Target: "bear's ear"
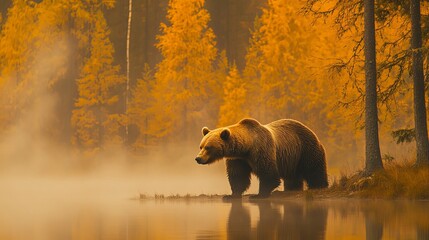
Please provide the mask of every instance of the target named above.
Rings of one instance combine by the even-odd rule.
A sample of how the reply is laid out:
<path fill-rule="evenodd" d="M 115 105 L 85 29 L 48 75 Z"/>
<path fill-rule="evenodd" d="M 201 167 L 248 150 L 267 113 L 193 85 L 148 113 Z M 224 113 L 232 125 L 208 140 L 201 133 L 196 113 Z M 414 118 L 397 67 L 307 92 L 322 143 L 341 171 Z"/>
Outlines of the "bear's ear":
<path fill-rule="evenodd" d="M 224 129 L 221 133 L 220 135 L 221 139 L 226 140 L 229 138 L 231 133 L 229 129 Z"/>
<path fill-rule="evenodd" d="M 203 127 L 202 130 L 202 132 L 203 136 L 207 135 L 210 131 L 207 127 Z"/>

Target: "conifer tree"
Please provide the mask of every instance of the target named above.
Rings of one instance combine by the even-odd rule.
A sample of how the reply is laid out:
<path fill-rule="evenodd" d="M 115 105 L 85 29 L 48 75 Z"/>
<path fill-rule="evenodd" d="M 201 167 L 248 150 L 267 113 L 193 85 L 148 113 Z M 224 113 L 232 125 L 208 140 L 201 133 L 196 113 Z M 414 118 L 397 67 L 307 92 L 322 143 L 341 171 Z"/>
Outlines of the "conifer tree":
<path fill-rule="evenodd" d="M 22 113 L 32 106 L 37 98 L 52 92 L 52 87 L 64 74 L 66 70 L 67 60 L 67 42 L 64 37 L 64 21 L 59 19 L 65 11 L 60 2 L 51 2 L 47 1 L 40 4 L 30 1 L 14 0 L 11 6 L 8 10 L 7 18 L 2 27 L 0 38 L 0 108 L 3 113 L 0 119 L 0 128 L 10 127 L 11 124 L 16 123 Z"/>
<path fill-rule="evenodd" d="M 317 41 L 319 35 L 317 29 L 311 27 L 309 21 L 303 20 L 299 13 L 299 1 L 269 0 L 266 8 L 264 8 L 261 16 L 256 18 L 248 52 L 246 59 L 246 67 L 244 71 L 244 76 L 249 87 L 249 104 L 251 106 L 251 114 L 262 121 L 266 122 L 285 117 L 285 116 L 292 117 L 304 108 L 309 103 L 308 99 L 310 89 L 314 84 L 311 83 L 314 77 L 309 74 L 309 67 L 313 65 L 315 49 L 315 46 L 323 44 Z M 316 91 L 316 89 L 311 89 L 311 91 Z"/>
<path fill-rule="evenodd" d="M 158 137 L 175 136 L 185 140 L 189 138 L 190 126 L 201 120 L 204 116 L 204 110 L 207 106 L 208 102 L 214 100 L 209 95 L 216 83 L 213 77 L 213 64 L 216 59 L 217 53 L 215 46 L 215 37 L 212 29 L 207 26 L 210 19 L 209 13 L 204 8 L 204 0 L 170 0 L 168 9 L 167 18 L 170 24 L 161 24 L 161 30 L 162 34 L 158 37 L 159 42 L 157 46 L 164 58 L 157 66 L 158 71 L 155 75 L 155 79 L 156 83 L 153 90 L 154 104 L 151 108 L 152 115 L 154 116 L 154 124 L 150 126 L 150 131 Z"/>
<path fill-rule="evenodd" d="M 298 0 L 269 0 L 261 15 L 255 19 L 248 50 L 246 57 L 246 64 L 243 74 L 247 90 L 247 100 L 245 105 L 251 116 L 264 123 L 283 118 L 292 118 L 303 122 L 314 129 L 327 147 L 328 153 L 334 152 L 349 153 L 351 148 L 355 148 L 358 135 L 353 120 L 338 122 L 338 116 L 351 117 L 351 109 L 338 108 L 339 101 L 342 97 L 343 83 L 341 78 L 333 80 L 331 72 L 326 71 L 325 67 L 330 65 L 339 56 L 343 56 L 344 52 L 339 46 L 343 44 L 341 39 L 336 39 L 336 32 L 321 28 L 311 19 L 304 17 L 301 11 L 303 2 Z"/>
<path fill-rule="evenodd" d="M 410 6 L 410 11 L 412 27 L 411 31 L 412 33 L 411 43 L 413 72 L 412 73 L 413 77 L 414 103 L 414 116 L 415 122 L 416 144 L 416 165 L 429 165 L 429 144 L 427 128 L 427 120 L 425 94 L 424 69 L 423 68 L 422 40 L 421 25 L 420 0 L 412 0 Z"/>
<path fill-rule="evenodd" d="M 275 36 L 279 31 L 274 32 L 273 30 L 279 30 L 283 29 L 285 34 L 287 31 L 287 27 L 285 23 L 287 22 L 287 13 L 290 8 L 286 5 L 279 10 L 279 4 L 281 1 L 275 0 L 271 0 L 263 11 L 260 19 L 256 18 L 253 32 L 248 53 L 246 57 L 246 67 L 245 72 L 249 82 L 249 96 L 255 97 L 255 99 L 250 99 L 250 102 L 256 102 L 261 104 L 252 108 L 252 112 L 254 116 L 262 121 L 272 120 L 274 118 L 268 109 L 272 109 L 276 112 L 283 108 L 284 104 L 286 87 L 286 76 L 280 72 L 282 67 L 280 61 L 291 57 L 287 51 L 277 51 L 275 48 L 282 48 L 285 50 L 289 47 L 284 48 L 287 41 L 279 42 L 277 37 Z M 274 24 L 279 27 L 273 28 Z"/>
<path fill-rule="evenodd" d="M 237 122 L 248 115 L 248 109 L 245 104 L 246 104 L 246 89 L 244 81 L 241 77 L 236 65 L 234 64 L 231 68 L 224 84 L 224 88 L 223 103 L 220 107 L 219 121 L 218 126 L 224 126 L 233 124 Z"/>
<path fill-rule="evenodd" d="M 210 120 L 214 119 L 218 120 L 220 112 L 220 106 L 223 102 L 224 96 L 224 82 L 226 81 L 229 71 L 228 61 L 225 50 L 222 50 L 219 54 L 215 62 L 215 67 L 213 76 L 210 82 L 211 89 L 209 101 L 207 103 L 206 118 L 207 122 L 211 122 Z M 215 122 L 212 123 L 216 124 Z"/>
<path fill-rule="evenodd" d="M 366 152 L 365 163 L 365 174 L 371 175 L 375 170 L 383 169 L 381 158 L 379 142 L 378 121 L 377 94 L 376 88 L 377 84 L 376 57 L 376 48 L 374 10 L 374 0 L 364 0 L 364 10 L 365 30 L 364 34 L 365 54 L 365 76 L 366 80 L 365 89 L 365 147 Z"/>
<path fill-rule="evenodd" d="M 89 56 L 86 60 L 82 69 L 81 76 L 77 81 L 78 89 L 78 98 L 75 104 L 76 109 L 73 111 L 72 122 L 75 132 L 72 140 L 75 145 L 89 152 L 97 151 L 105 144 L 114 142 L 117 143 L 122 141 L 119 132 L 120 127 L 125 124 L 125 117 L 116 110 L 115 112 L 115 106 L 118 102 L 120 98 L 118 91 L 125 82 L 125 78 L 119 74 L 119 66 L 113 66 L 113 47 L 109 39 L 109 31 L 101 9 L 96 7 L 91 11 L 93 19 L 90 24 L 89 32 L 91 41 L 89 42 L 90 50 Z"/>
<path fill-rule="evenodd" d="M 146 147 L 151 144 L 153 140 L 153 136 L 149 136 L 150 132 L 148 131 L 149 123 L 151 119 L 150 113 L 148 110 L 152 103 L 151 90 L 153 83 L 153 75 L 151 70 L 146 63 L 142 78 L 138 80 L 136 86 L 132 92 L 132 96 L 127 113 L 130 125 L 135 125 L 138 129 L 139 134 L 133 145 L 135 148 L 140 149 Z"/>

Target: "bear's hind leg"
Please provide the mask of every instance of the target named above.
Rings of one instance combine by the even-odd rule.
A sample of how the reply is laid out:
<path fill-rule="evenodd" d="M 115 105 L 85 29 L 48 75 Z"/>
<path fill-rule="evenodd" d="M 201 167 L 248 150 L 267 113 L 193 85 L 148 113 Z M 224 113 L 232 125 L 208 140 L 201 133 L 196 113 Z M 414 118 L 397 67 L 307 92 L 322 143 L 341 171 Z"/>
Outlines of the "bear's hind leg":
<path fill-rule="evenodd" d="M 251 169 L 248 163 L 243 159 L 230 159 L 226 161 L 227 173 L 232 192 L 232 195 L 224 197 L 227 198 L 241 198 L 242 193 L 247 190 L 250 185 L 251 171 Z"/>
<path fill-rule="evenodd" d="M 302 191 L 303 189 L 303 179 L 301 178 L 294 178 L 292 179 L 284 179 L 284 191 Z"/>
<path fill-rule="evenodd" d="M 326 166 L 326 162 L 324 149 L 322 148 L 317 151 L 315 150 L 312 155 L 308 156 L 306 160 L 307 160 L 309 164 L 307 164 L 307 166 L 303 172 L 304 178 L 306 181 L 309 189 L 315 189 L 324 188 L 328 187 L 328 180 Z"/>
<path fill-rule="evenodd" d="M 320 165 L 312 169 L 311 172 L 307 173 L 305 179 L 307 183 L 309 189 L 314 189 L 327 188 L 328 186 L 328 179 L 326 171 L 326 164 L 322 163 L 320 163 Z"/>

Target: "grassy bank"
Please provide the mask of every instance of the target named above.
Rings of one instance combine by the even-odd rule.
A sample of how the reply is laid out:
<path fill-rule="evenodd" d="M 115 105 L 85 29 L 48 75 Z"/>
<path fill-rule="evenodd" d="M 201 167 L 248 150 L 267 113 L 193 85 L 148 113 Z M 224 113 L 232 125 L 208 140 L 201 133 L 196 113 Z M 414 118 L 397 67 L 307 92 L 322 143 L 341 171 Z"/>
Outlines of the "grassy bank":
<path fill-rule="evenodd" d="M 269 199 L 301 199 L 305 200 L 339 198 L 363 198 L 386 199 L 429 199 L 429 167 L 416 167 L 409 163 L 404 164 L 385 164 L 385 169 L 381 171 L 376 172 L 372 175 L 368 177 L 364 177 L 360 172 L 347 176 L 343 176 L 339 179 L 334 181 L 329 188 L 320 190 L 290 191 L 292 192 L 275 191 Z M 166 200 L 177 200 L 184 199 L 188 200 L 197 199 L 221 199 L 223 195 L 208 195 L 204 194 L 196 195 L 192 195 L 188 194 L 184 195 L 174 194 L 170 195 L 156 194 L 152 196 L 142 194 L 137 198 L 141 200 L 147 199 Z M 247 199 L 249 195 L 245 194 L 242 199 Z"/>
<path fill-rule="evenodd" d="M 332 193 L 339 192 L 346 193 L 350 196 L 354 196 L 366 198 L 402 199 L 429 199 L 429 167 L 416 167 L 409 163 L 403 164 L 386 164 L 384 170 L 376 172 L 371 176 L 367 177 L 362 177 L 362 174 L 358 173 L 350 176 L 342 176 L 339 180 L 334 182 L 328 191 Z"/>
<path fill-rule="evenodd" d="M 151 195 L 139 194 L 138 198 L 136 199 L 143 200 L 147 200 L 151 199 L 158 200 L 181 200 L 186 199 L 184 200 L 201 199 L 221 199 L 223 195 L 213 194 L 201 194 L 197 195 L 185 194 L 186 195 L 174 194 L 167 195 L 161 194 L 157 194 Z"/>

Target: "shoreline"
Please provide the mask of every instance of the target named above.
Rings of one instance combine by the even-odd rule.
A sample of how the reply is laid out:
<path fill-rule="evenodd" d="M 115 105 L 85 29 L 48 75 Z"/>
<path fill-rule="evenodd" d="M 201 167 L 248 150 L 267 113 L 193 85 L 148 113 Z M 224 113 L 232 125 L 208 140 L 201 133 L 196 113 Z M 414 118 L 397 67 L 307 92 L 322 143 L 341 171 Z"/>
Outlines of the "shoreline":
<path fill-rule="evenodd" d="M 422 198 L 416 199 L 400 197 L 400 198 L 367 197 L 363 197 L 353 193 L 337 193 L 333 194 L 324 192 L 317 193 L 304 191 L 299 193 L 284 193 L 276 194 L 267 198 L 261 199 L 252 199 L 248 198 L 253 194 L 245 194 L 242 198 L 238 199 L 228 200 L 223 200 L 223 195 L 216 195 L 218 194 L 210 195 L 203 194 L 199 195 L 165 195 L 137 197 L 130 198 L 130 200 L 143 201 L 149 200 L 162 201 L 219 201 L 227 203 L 230 202 L 240 202 L 238 201 L 247 202 L 280 201 L 300 201 L 307 202 L 305 201 L 344 200 L 355 200 L 386 201 L 414 201 L 421 202 L 429 201 L 429 198 Z"/>

